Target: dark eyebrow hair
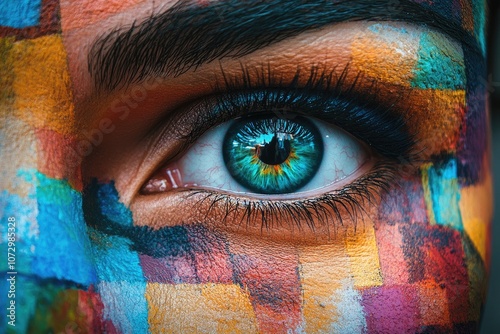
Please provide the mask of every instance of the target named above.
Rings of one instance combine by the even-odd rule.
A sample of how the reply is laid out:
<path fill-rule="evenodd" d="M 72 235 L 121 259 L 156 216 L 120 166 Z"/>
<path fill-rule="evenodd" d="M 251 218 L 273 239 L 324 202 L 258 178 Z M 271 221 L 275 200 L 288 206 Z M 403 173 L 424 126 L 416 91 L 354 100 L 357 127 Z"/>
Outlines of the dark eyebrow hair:
<path fill-rule="evenodd" d="M 463 44 L 464 52 L 473 52 L 483 56 L 477 40 L 457 22 L 410 0 L 386 0 L 382 1 L 364 0 L 342 0 L 338 1 L 316 0 L 312 1 L 300 0 L 272 0 L 255 2 L 242 0 L 217 1 L 207 5 L 197 4 L 190 1 L 181 0 L 171 8 L 161 13 L 152 15 L 139 23 L 135 22 L 128 27 L 120 27 L 98 38 L 91 47 L 88 59 L 88 69 L 98 89 L 113 90 L 133 83 L 137 83 L 151 76 L 177 76 L 210 61 L 227 57 L 237 58 L 251 53 L 259 49 L 312 29 L 318 29 L 329 24 L 350 21 L 400 21 L 422 25 L 437 29 Z"/>

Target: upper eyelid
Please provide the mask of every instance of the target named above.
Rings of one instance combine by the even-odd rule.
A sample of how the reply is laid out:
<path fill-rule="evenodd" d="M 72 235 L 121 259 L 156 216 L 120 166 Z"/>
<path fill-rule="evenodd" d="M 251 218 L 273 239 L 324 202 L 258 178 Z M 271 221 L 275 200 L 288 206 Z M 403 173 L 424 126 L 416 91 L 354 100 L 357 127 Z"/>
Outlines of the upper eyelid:
<path fill-rule="evenodd" d="M 284 81 L 271 80 L 272 76 L 262 76 L 256 83 L 249 78 L 238 80 L 225 80 L 224 86 L 216 89 L 217 93 L 215 98 L 208 101 L 197 102 L 196 120 L 192 121 L 186 128 L 192 130 L 186 132 L 176 139 L 185 141 L 182 147 L 173 155 L 167 155 L 156 164 L 157 168 L 149 176 L 156 172 L 160 167 L 173 162 L 208 129 L 234 117 L 243 116 L 242 112 L 246 112 L 253 109 L 252 94 L 258 94 L 264 89 L 264 96 L 256 100 L 268 105 L 267 112 L 276 106 L 276 100 L 272 97 L 273 91 L 266 92 L 262 85 L 270 84 L 275 88 L 281 86 L 277 91 L 285 96 L 281 103 L 292 108 L 296 107 L 298 99 L 310 101 L 316 109 L 323 109 L 325 100 L 330 101 L 339 99 L 346 110 L 335 115 L 345 117 L 343 129 L 352 133 L 352 129 L 358 128 L 358 139 L 366 143 L 367 139 L 375 140 L 367 143 L 372 145 L 378 153 L 396 160 L 400 163 L 412 163 L 415 158 L 411 151 L 415 144 L 413 137 L 405 128 L 405 118 L 391 115 L 392 111 L 378 105 L 372 106 L 361 104 L 367 115 L 378 116 L 373 119 L 371 125 L 362 119 L 367 117 L 362 113 L 359 118 L 354 117 L 354 110 L 349 109 L 359 105 L 354 100 L 359 99 L 360 94 L 370 95 L 363 91 L 358 91 L 356 84 L 349 84 L 347 96 L 340 97 L 335 94 L 321 98 L 315 103 L 312 95 L 330 87 L 339 94 L 343 86 L 343 81 L 347 76 L 347 68 L 341 78 L 334 79 L 331 75 L 315 70 L 308 74 L 310 79 L 306 80 L 305 87 L 298 80 Z M 219 115 L 213 111 L 214 107 L 227 103 L 231 104 L 231 97 L 235 95 L 243 96 L 243 100 L 238 102 L 234 105 L 227 105 L 221 110 L 227 114 Z M 166 138 L 160 138 L 157 145 L 162 147 L 161 143 L 171 140 L 172 132 L 176 127 L 175 122 L 168 126 L 169 131 L 164 131 Z M 190 113 L 191 109 L 188 106 L 186 110 L 177 115 L 178 120 L 184 120 L 183 115 Z M 286 88 L 295 90 L 296 95 L 288 100 Z M 369 137 L 367 132 L 371 132 L 382 129 L 383 133 Z M 305 113 L 305 116 L 316 116 L 321 119 L 320 113 L 313 115 Z M 349 122 L 356 123 L 351 126 L 347 126 Z M 335 109 L 335 105 L 328 107 Z M 241 75 L 245 77 L 245 71 Z M 261 86 L 261 90 L 256 89 Z M 243 111 L 238 111 L 241 107 Z M 144 180 L 143 184 L 148 180 Z"/>
<path fill-rule="evenodd" d="M 250 70 L 241 65 L 241 72 L 230 77 L 221 69 L 223 77 L 222 84 L 215 84 L 213 90 L 214 99 L 201 99 L 197 107 L 204 109 L 206 113 L 199 114 L 191 131 L 185 133 L 182 137 L 191 143 L 209 128 L 234 117 L 240 117 L 246 115 L 242 113 L 223 115 L 209 115 L 213 110 L 215 106 L 222 106 L 222 113 L 232 110 L 236 110 L 243 107 L 255 113 L 255 108 L 260 107 L 262 112 L 276 110 L 278 101 L 283 107 L 276 117 L 287 117 L 285 113 L 298 107 L 298 103 L 315 103 L 315 108 L 334 109 L 338 107 L 352 108 L 359 107 L 356 115 L 352 109 L 351 119 L 334 118 L 335 113 L 326 121 L 343 128 L 352 128 L 356 133 L 356 129 L 349 124 L 368 116 L 375 117 L 381 127 L 387 126 L 392 130 L 391 134 L 384 128 L 388 140 L 393 140 L 397 143 L 391 150 L 383 153 L 394 154 L 405 160 L 410 161 L 409 148 L 415 144 L 414 135 L 408 132 L 406 124 L 408 122 L 406 110 L 394 110 L 397 102 L 408 94 L 391 96 L 390 100 L 382 102 L 378 97 L 378 88 L 374 82 L 368 89 L 357 84 L 362 81 L 359 73 L 355 75 L 355 79 L 350 82 L 346 81 L 350 70 L 348 64 L 338 76 L 334 70 L 326 71 L 313 66 L 303 79 L 303 72 L 299 66 L 292 79 L 285 80 L 280 76 L 271 71 L 270 67 Z M 317 112 L 303 115 L 312 116 L 324 120 L 326 113 Z M 401 133 L 408 134 L 400 142 L 396 140 Z M 324 101 L 338 101 L 338 104 L 326 105 Z M 363 135 L 357 135 L 358 139 L 364 140 Z M 358 114 L 365 111 L 367 114 Z"/>

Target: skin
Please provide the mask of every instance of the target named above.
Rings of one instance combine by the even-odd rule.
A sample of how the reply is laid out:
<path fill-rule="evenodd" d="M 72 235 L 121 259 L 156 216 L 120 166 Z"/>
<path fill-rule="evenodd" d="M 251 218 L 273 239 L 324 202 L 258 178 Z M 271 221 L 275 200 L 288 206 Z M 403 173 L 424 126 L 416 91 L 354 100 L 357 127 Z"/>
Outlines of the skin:
<path fill-rule="evenodd" d="M 237 58 L 221 58 L 175 77 L 152 78 L 99 95 L 87 66 L 87 55 L 96 38 L 116 27 L 126 26 L 172 6 L 177 2 L 129 1 L 60 1 L 61 33 L 18 40 L 4 38 L 2 72 L 17 74 L 6 85 L 15 93 L 0 95 L 0 104 L 5 106 L 4 148 L 1 152 L 7 172 L 1 179 L 8 208 L 5 215 L 18 220 L 18 296 L 26 296 L 17 312 L 17 328 L 62 331 L 97 332 L 260 332 L 264 333 L 307 332 L 373 333 L 472 332 L 478 328 L 485 293 L 489 262 L 489 234 L 492 215 L 488 128 L 486 88 L 480 85 L 481 74 L 467 76 L 467 52 L 458 41 L 432 28 L 414 23 L 393 22 L 345 22 L 305 32 Z M 238 209 L 226 216 L 225 207 L 199 201 L 201 196 L 186 196 L 186 192 L 170 191 L 146 195 L 140 189 L 161 168 L 170 169 L 181 141 L 175 134 L 175 113 L 184 105 L 212 93 L 213 83 L 241 73 L 241 66 L 277 73 L 285 80 L 291 80 L 299 67 L 305 69 L 298 81 L 305 82 L 312 65 L 331 71 L 338 78 L 347 66 L 346 86 L 355 82 L 360 95 L 376 82 L 378 102 L 391 100 L 395 111 L 408 119 L 408 128 L 416 140 L 413 162 L 399 161 L 388 191 L 374 191 L 372 201 L 359 199 L 361 207 L 354 215 L 340 208 L 341 223 L 331 210 L 325 223 L 315 218 L 316 229 L 284 220 L 266 229 L 259 217 L 243 227 Z M 367 161 L 351 175 L 325 190 L 334 193 L 372 170 L 378 155 L 366 144 Z M 17 59 L 36 59 L 54 70 L 37 73 L 34 66 Z M 473 12 L 464 10 L 464 27 L 473 31 Z M 133 243 L 142 230 L 152 238 Z M 441 50 L 449 62 L 428 50 Z M 307 194 L 313 197 L 326 192 L 323 188 Z M 235 194 L 251 200 L 252 194 Z M 201 172 L 199 183 L 207 182 Z M 159 123 L 164 131 L 154 130 Z"/>

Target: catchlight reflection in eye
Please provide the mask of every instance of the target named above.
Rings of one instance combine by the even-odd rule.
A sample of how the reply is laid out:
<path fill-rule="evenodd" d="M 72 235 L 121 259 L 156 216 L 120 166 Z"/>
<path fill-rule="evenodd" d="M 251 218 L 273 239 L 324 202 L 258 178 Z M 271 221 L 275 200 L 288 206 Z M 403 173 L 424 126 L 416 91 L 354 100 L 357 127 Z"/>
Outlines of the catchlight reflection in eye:
<path fill-rule="evenodd" d="M 339 128 L 315 119 L 298 116 L 280 119 L 273 114 L 242 118 L 227 122 L 208 131 L 177 161 L 159 170 L 143 187 L 143 193 L 156 193 L 181 188 L 207 188 L 227 192 L 244 193 L 250 195 L 270 195 L 292 194 L 312 191 L 331 186 L 355 173 L 369 159 L 366 150 L 358 140 Z"/>

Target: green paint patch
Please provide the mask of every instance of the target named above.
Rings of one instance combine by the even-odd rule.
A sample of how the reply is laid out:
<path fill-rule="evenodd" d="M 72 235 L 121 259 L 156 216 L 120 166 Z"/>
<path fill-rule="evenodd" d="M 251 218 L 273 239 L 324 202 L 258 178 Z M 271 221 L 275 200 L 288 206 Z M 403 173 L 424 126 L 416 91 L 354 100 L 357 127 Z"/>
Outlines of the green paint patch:
<path fill-rule="evenodd" d="M 465 89 L 466 83 L 466 78 L 463 53 L 460 46 L 450 41 L 441 34 L 431 32 L 429 33 L 423 33 L 421 38 L 419 50 L 419 58 L 413 70 L 414 77 L 411 82 L 412 87 L 424 89 Z"/>
<path fill-rule="evenodd" d="M 49 283 L 44 285 L 38 292 L 36 296 L 37 303 L 35 311 L 30 321 L 28 329 L 29 333 L 83 333 L 92 329 L 98 331 L 100 329 L 92 327 L 93 323 L 92 319 L 101 316 L 102 308 L 102 304 L 95 297 L 95 293 L 74 289 L 69 289 L 57 286 Z"/>

